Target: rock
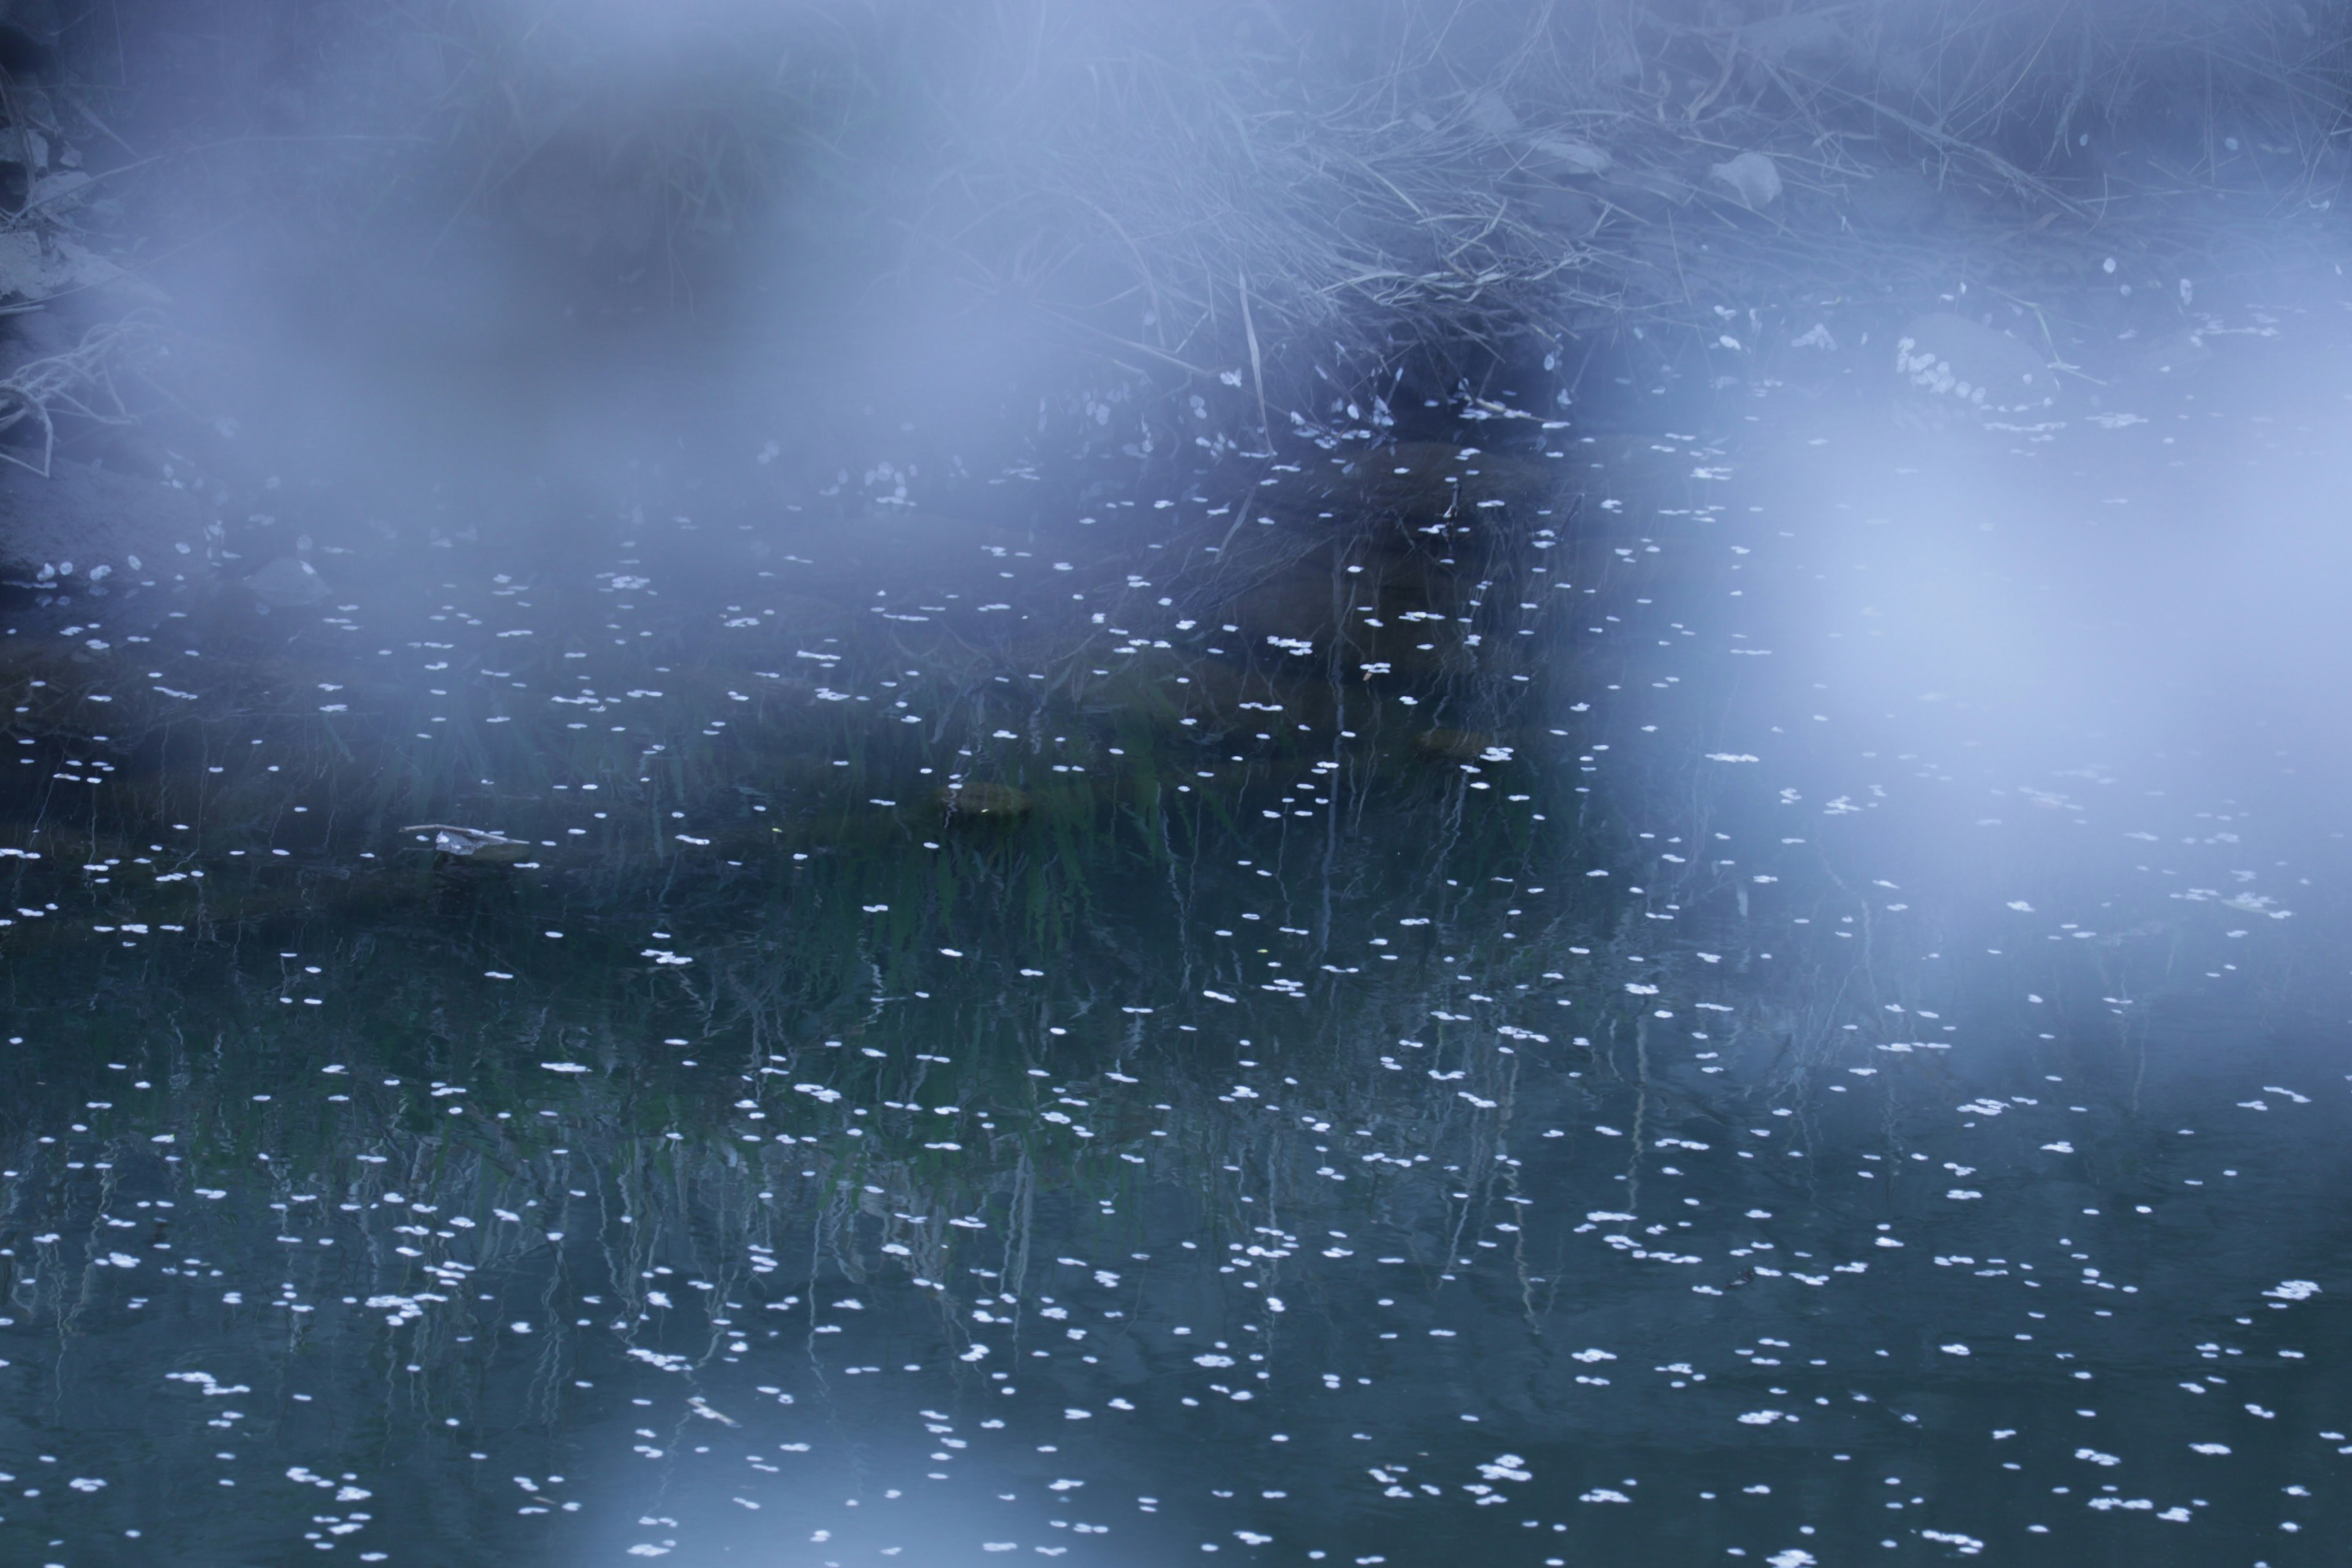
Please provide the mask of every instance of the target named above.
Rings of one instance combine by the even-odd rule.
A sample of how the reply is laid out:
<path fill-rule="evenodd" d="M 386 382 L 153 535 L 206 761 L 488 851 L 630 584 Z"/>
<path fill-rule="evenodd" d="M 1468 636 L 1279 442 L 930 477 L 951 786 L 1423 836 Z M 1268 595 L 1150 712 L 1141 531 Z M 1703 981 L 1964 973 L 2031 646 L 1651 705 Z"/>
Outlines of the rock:
<path fill-rule="evenodd" d="M 1898 339 L 1895 370 L 1912 387 L 1938 399 L 1993 413 L 2021 414 L 2046 408 L 2056 401 L 2057 382 L 2042 353 L 2014 336 L 1950 312 L 1933 312 L 1913 320 Z"/>
<path fill-rule="evenodd" d="M 1834 68 L 1846 62 L 1855 52 L 1854 42 L 1837 16 L 1838 6 L 1798 11 L 1746 24 L 1737 29 L 1740 46 L 1767 63 L 1776 66 L 1790 63 Z"/>
<path fill-rule="evenodd" d="M 1007 821 L 1026 816 L 1034 806 L 1030 796 L 1023 790 L 999 784 L 968 781 L 940 786 L 933 795 L 934 803 L 950 817 Z"/>
<path fill-rule="evenodd" d="M 1528 220 L 1540 227 L 1581 238 L 1591 236 L 1600 227 L 1607 211 L 1598 201 L 1577 191 L 1562 187 L 1537 185 L 1513 195 L 1514 208 L 1524 213 Z"/>
<path fill-rule="evenodd" d="M 1519 117 L 1500 97 L 1489 90 L 1480 89 L 1470 94 L 1466 106 L 1466 118 L 1475 128 L 1486 135 L 1499 140 L 1510 136 L 1519 126 Z"/>
<path fill-rule="evenodd" d="M 173 546 L 201 541 L 206 519 L 203 506 L 190 491 L 82 463 L 57 461 L 47 479 L 15 464 L 0 465 L 0 574 L 29 580 L 70 560 L 84 570 L 105 563 L 121 574 L 131 557 L 139 557 L 149 572 L 182 562 Z"/>
<path fill-rule="evenodd" d="M 1339 623 L 1332 568 L 1327 551 L 1266 578 L 1241 595 L 1218 606 L 1219 616 L 1242 628 L 1236 635 L 1244 646 L 1281 666 L 1286 652 L 1301 660 L 1310 656 L 1301 651 L 1304 647 L 1326 647 Z"/>
<path fill-rule="evenodd" d="M 293 555 L 275 558 L 244 580 L 246 587 L 267 605 L 281 607 L 296 607 L 318 602 L 332 593 L 329 584 L 307 561 Z"/>
<path fill-rule="evenodd" d="M 28 301 L 46 300 L 68 292 L 99 289 L 119 283 L 131 283 L 133 296 L 152 298 L 152 290 L 141 287 L 122 268 L 68 235 L 44 236 L 28 227 L 0 233 L 0 297 Z"/>
<path fill-rule="evenodd" d="M 1895 167 L 1880 170 L 1869 179 L 1856 181 L 1851 185 L 1845 212 L 1854 226 L 1875 233 L 1903 236 L 1940 225 L 1950 205 L 1945 195 L 1918 174 L 1907 168 Z"/>
<path fill-rule="evenodd" d="M 1726 188 L 1750 210 L 1760 211 L 1780 198 L 1783 184 L 1776 164 L 1769 155 L 1750 150 L 1710 167 L 1710 178 Z"/>
<path fill-rule="evenodd" d="M 1548 134 L 1539 134 L 1528 138 L 1527 145 L 1530 162 L 1570 174 L 1591 175 L 1604 173 L 1612 166 L 1614 160 L 1604 149 L 1580 140 Z"/>
<path fill-rule="evenodd" d="M 1498 748 L 1493 735 L 1481 731 L 1440 728 L 1426 731 L 1415 737 L 1414 747 L 1419 753 L 1429 758 L 1460 762 L 1476 762 L 1488 759 L 1487 753 Z"/>

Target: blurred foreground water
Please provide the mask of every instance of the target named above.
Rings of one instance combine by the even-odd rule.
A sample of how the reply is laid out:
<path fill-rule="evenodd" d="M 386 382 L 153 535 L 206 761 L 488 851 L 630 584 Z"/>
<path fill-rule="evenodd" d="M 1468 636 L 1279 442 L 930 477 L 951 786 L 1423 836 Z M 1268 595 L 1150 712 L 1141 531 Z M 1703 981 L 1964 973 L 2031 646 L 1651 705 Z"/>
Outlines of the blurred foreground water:
<path fill-rule="evenodd" d="M 2343 398 L 2250 360 L 2236 382 L 2068 408 L 2039 424 L 1914 427 L 1762 398 L 1692 431 L 1615 434 L 1477 416 L 1405 440 L 1340 426 L 1282 461 L 1231 454 L 1181 474 L 1106 450 L 910 500 L 888 472 L 778 492 L 651 475 L 630 515 L 566 517 L 561 551 L 459 506 L 370 527 L 293 498 L 237 536 L 213 586 L 188 557 L 22 594 L 1 639 L 18 758 L 0 778 L 7 1030 L 0 1116 L 0 1562 L 31 1564 L 702 1563 L 2335 1563 L 2347 1527 L 2347 1011 L 2339 644 L 2325 497 Z M 511 853 L 436 854 L 429 824 L 499 832 Z"/>

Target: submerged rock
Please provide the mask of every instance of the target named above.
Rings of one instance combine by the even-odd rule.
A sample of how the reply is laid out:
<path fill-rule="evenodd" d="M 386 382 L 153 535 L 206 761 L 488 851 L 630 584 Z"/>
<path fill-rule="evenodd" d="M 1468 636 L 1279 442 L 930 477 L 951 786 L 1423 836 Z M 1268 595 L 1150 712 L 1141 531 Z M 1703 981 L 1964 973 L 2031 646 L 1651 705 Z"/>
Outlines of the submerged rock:
<path fill-rule="evenodd" d="M 1759 151 L 1742 152 L 1727 161 L 1710 165 L 1709 177 L 1752 211 L 1759 212 L 1780 198 L 1784 185 L 1777 166 L 1770 155 Z"/>
<path fill-rule="evenodd" d="M 1898 235 L 1915 233 L 1942 224 L 1953 203 L 1942 190 L 1911 169 L 1898 166 L 1877 171 L 1871 178 L 1850 181 L 1845 210 L 1849 222 L 1870 232 Z"/>
<path fill-rule="evenodd" d="M 202 504 L 191 491 L 86 464 L 58 460 L 47 479 L 17 463 L 0 463 L 0 574 L 28 580 L 77 576 L 61 567 L 78 562 L 79 582 L 89 583 L 98 565 L 135 575 L 142 568 L 132 563 L 173 561 L 191 541 L 201 541 L 207 518 Z"/>
<path fill-rule="evenodd" d="M 1494 736 L 1483 731 L 1441 728 L 1425 731 L 1414 739 L 1415 751 L 1430 758 L 1463 762 L 1495 760 L 1488 754 L 1500 749 Z"/>
<path fill-rule="evenodd" d="M 332 592 L 329 584 L 307 561 L 296 556 L 280 556 L 270 561 L 245 580 L 245 586 L 265 604 L 279 607 L 297 607 L 321 601 Z"/>
<path fill-rule="evenodd" d="M 968 781 L 940 786 L 933 795 L 934 803 L 950 817 L 1008 820 L 1026 816 L 1033 808 L 1032 797 L 1018 788 L 999 784 Z"/>

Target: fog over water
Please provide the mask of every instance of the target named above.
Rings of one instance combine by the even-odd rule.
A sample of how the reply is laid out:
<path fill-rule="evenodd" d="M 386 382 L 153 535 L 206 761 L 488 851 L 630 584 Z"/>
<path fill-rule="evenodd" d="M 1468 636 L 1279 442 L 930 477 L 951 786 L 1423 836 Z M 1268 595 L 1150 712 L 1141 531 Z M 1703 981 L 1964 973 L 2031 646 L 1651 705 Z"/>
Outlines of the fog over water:
<path fill-rule="evenodd" d="M 2352 1234 L 2345 489 L 2352 305 L 2336 199 L 2340 8 L 2162 5 L 2126 48 L 2116 11 L 1747 5 L 983 8 L 578 0 L 528 9 L 203 3 L 46 18 L 0 5 L 10 252 L 0 658 L 12 713 L 0 801 L 0 1565 L 1069 1563 L 1081 1564 L 2325 1564 L 2352 1531 Z"/>

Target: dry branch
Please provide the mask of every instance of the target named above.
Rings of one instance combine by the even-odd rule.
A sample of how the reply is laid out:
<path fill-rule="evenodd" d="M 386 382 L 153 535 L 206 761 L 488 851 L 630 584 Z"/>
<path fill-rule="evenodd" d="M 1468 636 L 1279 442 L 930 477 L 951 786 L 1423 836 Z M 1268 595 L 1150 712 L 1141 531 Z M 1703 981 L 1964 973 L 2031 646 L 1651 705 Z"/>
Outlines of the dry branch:
<path fill-rule="evenodd" d="M 60 414 L 108 425 L 133 424 L 135 418 L 124 403 L 115 379 L 118 371 L 152 345 L 154 330 L 150 322 L 135 317 L 91 328 L 72 351 L 27 362 L 0 382 L 0 435 L 29 421 L 40 433 L 40 458 L 37 464 L 0 445 L 0 458 L 48 478 L 57 441 L 57 418 Z"/>

